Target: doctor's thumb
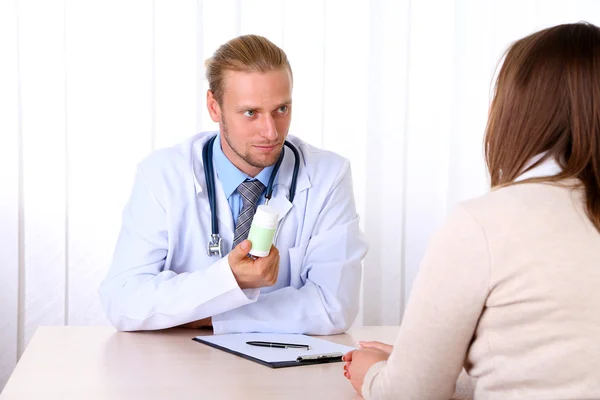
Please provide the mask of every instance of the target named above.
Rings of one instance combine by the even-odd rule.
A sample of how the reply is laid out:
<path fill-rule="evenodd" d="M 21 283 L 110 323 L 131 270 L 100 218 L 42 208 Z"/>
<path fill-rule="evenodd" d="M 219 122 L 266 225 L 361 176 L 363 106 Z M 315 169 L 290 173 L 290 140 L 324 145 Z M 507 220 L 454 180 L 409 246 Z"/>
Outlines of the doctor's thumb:
<path fill-rule="evenodd" d="M 239 245 L 235 249 L 240 257 L 244 257 L 247 255 L 251 248 L 251 243 L 249 240 L 245 240 L 238 244 Z"/>

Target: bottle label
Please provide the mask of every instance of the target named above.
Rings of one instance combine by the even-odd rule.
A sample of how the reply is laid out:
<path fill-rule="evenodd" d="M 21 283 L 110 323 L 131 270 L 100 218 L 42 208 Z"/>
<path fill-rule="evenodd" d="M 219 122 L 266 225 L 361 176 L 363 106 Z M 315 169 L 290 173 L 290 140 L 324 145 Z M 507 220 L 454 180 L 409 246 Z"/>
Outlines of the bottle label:
<path fill-rule="evenodd" d="M 252 224 L 248 237 L 252 244 L 252 247 L 250 251 L 250 255 L 254 252 L 263 253 L 269 253 L 273 240 L 275 232 L 275 228 L 266 228 L 260 227 L 255 224 Z"/>

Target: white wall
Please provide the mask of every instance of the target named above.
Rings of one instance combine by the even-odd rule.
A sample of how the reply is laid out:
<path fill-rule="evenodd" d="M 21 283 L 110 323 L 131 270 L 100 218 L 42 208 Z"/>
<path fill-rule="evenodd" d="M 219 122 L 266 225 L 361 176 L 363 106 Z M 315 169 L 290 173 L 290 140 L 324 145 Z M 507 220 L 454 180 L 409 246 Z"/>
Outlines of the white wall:
<path fill-rule="evenodd" d="M 586 20 L 600 25 L 600 3 L 593 1 L 553 0 L 375 0 L 371 1 L 301 0 L 0 0 L 0 307 L 0 389 L 38 326 L 106 324 L 95 290 L 109 264 L 120 223 L 120 212 L 128 196 L 136 163 L 153 149 L 170 145 L 198 131 L 215 128 L 206 111 L 203 61 L 222 43 L 238 34 L 255 33 L 267 36 L 287 51 L 295 76 L 293 133 L 318 146 L 339 152 L 352 160 L 357 203 L 371 251 L 365 262 L 362 312 L 357 324 L 398 324 L 428 238 L 447 212 L 458 201 L 484 192 L 488 186 L 482 156 L 482 141 L 494 68 L 504 49 L 512 41 L 539 28 L 563 22 Z"/>

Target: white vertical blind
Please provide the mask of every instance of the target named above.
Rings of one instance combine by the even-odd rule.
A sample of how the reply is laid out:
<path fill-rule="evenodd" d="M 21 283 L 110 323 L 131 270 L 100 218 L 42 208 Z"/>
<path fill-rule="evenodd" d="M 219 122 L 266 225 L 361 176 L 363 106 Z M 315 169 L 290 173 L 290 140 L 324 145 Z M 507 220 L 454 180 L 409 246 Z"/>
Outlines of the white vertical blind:
<path fill-rule="evenodd" d="M 197 69 L 201 72 L 201 79 L 200 92 L 198 96 L 200 101 L 197 105 L 201 112 L 197 129 L 198 132 L 206 130 L 214 130 L 218 129 L 218 125 L 212 122 L 206 107 L 206 92 L 208 88 L 208 81 L 204 78 L 205 74 L 204 61 L 210 57 L 218 47 L 230 39 L 239 35 L 241 29 L 239 1 L 235 0 L 230 0 L 208 1 L 200 1 L 202 9 L 202 20 L 197 22 L 200 28 L 202 43 L 198 45 L 202 52 Z"/>
<path fill-rule="evenodd" d="M 586 20 L 600 25 L 600 3 L 594 1 L 488 0 L 348 0 L 109 0 L 99 1 L 53 0 L 0 0 L 0 244 L 0 389 L 38 325 L 107 324 L 96 291 L 110 263 L 124 205 L 130 191 L 136 164 L 153 149 L 172 145 L 201 130 L 217 129 L 207 113 L 204 62 L 222 43 L 244 32 L 264 35 L 285 49 L 294 71 L 294 114 L 290 132 L 317 146 L 336 151 L 351 160 L 357 204 L 370 252 L 365 261 L 361 313 L 356 324 L 383 325 L 400 324 L 404 305 L 430 235 L 453 205 L 464 199 L 486 192 L 487 180 L 482 154 L 482 141 L 495 66 L 509 43 L 531 32 L 558 23 Z"/>
<path fill-rule="evenodd" d="M 65 145 L 66 141 L 65 118 L 65 102 L 64 1 L 40 2 L 23 0 L 18 2 L 19 68 L 20 86 L 20 131 L 22 144 L 21 199 L 23 210 L 22 249 L 24 268 L 24 280 L 20 282 L 23 295 L 20 352 L 39 325 L 53 325 L 66 323 L 66 237 L 65 233 L 66 207 Z"/>
<path fill-rule="evenodd" d="M 292 68 L 294 77 L 293 98 L 293 122 L 290 128 L 290 134 L 295 135 L 316 146 L 321 147 L 323 142 L 322 138 L 324 107 L 324 77 L 325 45 L 324 37 L 325 33 L 325 9 L 324 2 L 302 2 L 295 0 L 284 0 L 284 8 L 283 41 L 285 50 Z"/>
<path fill-rule="evenodd" d="M 22 270 L 19 266 L 19 244 L 20 206 L 19 202 L 20 182 L 20 138 L 19 115 L 18 28 L 16 2 L 0 1 L 0 196 L 0 270 L 2 278 L 0 280 L 0 392 L 11 372 L 17 359 L 19 338 L 21 332 L 19 328 L 19 295 L 20 291 L 19 277 Z"/>
<path fill-rule="evenodd" d="M 121 211 L 131 188 L 133 171 L 137 162 L 151 150 L 152 143 L 157 140 L 154 125 L 154 116 L 153 47 L 153 3 L 143 0 L 122 2 L 117 0 L 87 3 L 71 0 L 66 7 L 67 142 L 68 156 L 67 170 L 68 182 L 68 323 L 73 325 L 106 323 L 97 295 L 97 287 L 109 264 L 120 223 Z"/>
<path fill-rule="evenodd" d="M 154 19 L 154 113 L 155 139 L 154 146 L 158 148 L 172 145 L 196 133 L 197 113 L 197 107 L 196 100 L 198 95 L 197 78 L 197 54 L 198 50 L 197 41 L 197 30 L 198 6 L 195 0 L 187 0 L 175 2 L 167 0 L 155 0 Z"/>
<path fill-rule="evenodd" d="M 255 34 L 267 37 L 274 43 L 282 48 L 283 44 L 284 8 L 285 1 L 255 0 L 244 0 L 239 2 L 239 34 Z"/>
<path fill-rule="evenodd" d="M 408 53 L 409 66 L 408 101 L 405 162 L 408 167 L 406 170 L 404 216 L 405 247 L 404 252 L 405 265 L 417 266 L 426 248 L 429 235 L 446 213 L 449 187 L 449 147 L 451 140 L 449 133 L 452 112 L 454 108 L 452 96 L 454 86 L 460 83 L 452 80 L 454 41 L 454 15 L 455 1 L 422 0 L 411 3 L 411 26 Z M 407 268 L 404 277 L 404 290 L 408 294 L 416 273 L 416 268 Z M 431 33 L 433 26 L 437 34 Z"/>
<path fill-rule="evenodd" d="M 364 193 L 365 199 L 363 219 L 366 236 L 369 242 L 369 252 L 364 263 L 362 315 L 364 325 L 399 324 L 403 301 L 403 251 L 406 234 L 404 227 L 406 199 L 405 195 L 406 167 L 406 135 L 401 134 L 406 131 L 408 106 L 409 46 L 411 23 L 410 16 L 411 8 L 409 2 L 385 1 L 372 3 L 369 54 L 369 81 L 367 97 L 367 107 L 362 111 L 368 113 L 367 129 L 363 134 L 366 139 L 364 154 L 366 160 Z M 352 115 L 362 110 L 357 108 L 347 114 Z M 360 171 L 353 165 L 355 173 Z"/>

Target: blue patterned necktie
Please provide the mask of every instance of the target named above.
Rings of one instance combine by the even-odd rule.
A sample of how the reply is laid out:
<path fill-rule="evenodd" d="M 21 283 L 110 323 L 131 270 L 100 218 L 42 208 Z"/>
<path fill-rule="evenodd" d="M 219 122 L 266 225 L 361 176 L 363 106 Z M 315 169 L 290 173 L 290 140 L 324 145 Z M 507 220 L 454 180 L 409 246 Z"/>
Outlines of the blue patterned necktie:
<path fill-rule="evenodd" d="M 253 217 L 256 211 L 258 200 L 266 187 L 261 182 L 257 180 L 245 181 L 238 186 L 237 190 L 242 197 L 242 209 L 238 217 L 235 230 L 233 246 L 234 248 L 241 242 L 247 238 L 251 225 Z"/>

